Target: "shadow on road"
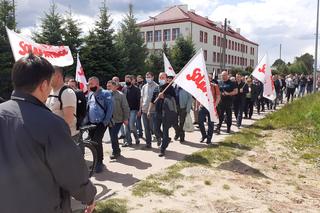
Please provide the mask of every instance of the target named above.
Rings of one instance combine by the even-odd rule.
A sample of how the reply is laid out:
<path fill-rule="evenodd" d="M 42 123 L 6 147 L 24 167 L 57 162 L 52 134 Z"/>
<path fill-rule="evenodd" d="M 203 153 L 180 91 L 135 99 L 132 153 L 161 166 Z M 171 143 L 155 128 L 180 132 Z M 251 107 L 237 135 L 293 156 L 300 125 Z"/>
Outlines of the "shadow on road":
<path fill-rule="evenodd" d="M 135 158 L 127 158 L 123 156 L 121 156 L 121 157 L 116 160 L 118 161 L 110 161 L 110 163 L 116 163 L 114 162 L 120 163 L 125 165 L 134 167 L 140 170 L 145 170 L 153 166 L 152 165 L 151 163 L 147 163 Z"/>
<path fill-rule="evenodd" d="M 133 175 L 128 173 L 124 174 L 107 170 L 106 169 L 103 173 L 95 174 L 94 175 L 95 179 L 99 181 L 109 181 L 113 182 L 120 183 L 125 187 L 131 186 L 132 185 L 140 180 L 134 177 L 133 176 Z"/>

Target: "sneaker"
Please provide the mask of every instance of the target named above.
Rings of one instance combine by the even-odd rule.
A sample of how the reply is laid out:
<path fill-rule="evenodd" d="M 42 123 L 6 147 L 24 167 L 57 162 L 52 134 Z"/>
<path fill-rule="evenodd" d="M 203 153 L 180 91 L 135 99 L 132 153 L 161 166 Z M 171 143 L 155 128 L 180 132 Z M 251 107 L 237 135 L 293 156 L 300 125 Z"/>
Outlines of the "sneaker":
<path fill-rule="evenodd" d="M 131 147 L 132 145 L 132 143 L 125 143 L 121 146 L 124 147 Z"/>
<path fill-rule="evenodd" d="M 208 146 L 213 147 L 218 147 L 219 146 L 218 143 L 211 143 L 210 141 L 209 145 L 207 142 Z"/>
<path fill-rule="evenodd" d="M 112 154 L 110 157 L 111 160 L 113 160 L 118 158 L 122 155 L 120 153 L 118 154 Z"/>
<path fill-rule="evenodd" d="M 158 137 L 157 142 L 157 146 L 160 146 L 162 142 L 160 137 L 159 139 Z"/>
<path fill-rule="evenodd" d="M 180 143 L 186 142 L 185 141 L 185 139 L 184 138 L 180 138 Z"/>
<path fill-rule="evenodd" d="M 207 137 L 208 136 L 205 136 L 201 138 L 200 143 L 204 143 L 204 142 Z"/>
<path fill-rule="evenodd" d="M 103 171 L 104 165 L 103 163 L 97 163 L 95 170 L 95 173 L 101 173 Z"/>
<path fill-rule="evenodd" d="M 228 127 L 226 132 L 229 133 L 231 132 L 230 126 L 229 129 Z"/>
<path fill-rule="evenodd" d="M 220 128 L 217 128 L 216 130 L 216 134 L 219 135 L 220 135 Z"/>
<path fill-rule="evenodd" d="M 175 135 L 174 140 L 178 141 L 177 140 L 179 139 L 179 135 Z"/>
<path fill-rule="evenodd" d="M 136 145 L 139 145 L 140 144 L 140 140 L 136 140 Z"/>

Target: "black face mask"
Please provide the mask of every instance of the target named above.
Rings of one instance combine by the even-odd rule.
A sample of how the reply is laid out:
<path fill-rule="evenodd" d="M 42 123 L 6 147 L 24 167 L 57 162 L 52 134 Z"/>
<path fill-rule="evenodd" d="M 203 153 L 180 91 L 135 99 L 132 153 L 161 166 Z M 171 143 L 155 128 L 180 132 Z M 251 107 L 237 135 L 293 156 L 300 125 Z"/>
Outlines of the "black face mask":
<path fill-rule="evenodd" d="M 131 86 L 131 82 L 126 82 L 127 87 L 128 86 Z"/>
<path fill-rule="evenodd" d="M 90 89 L 92 92 L 96 92 L 97 90 L 97 86 L 93 86 L 95 87 L 90 87 Z"/>

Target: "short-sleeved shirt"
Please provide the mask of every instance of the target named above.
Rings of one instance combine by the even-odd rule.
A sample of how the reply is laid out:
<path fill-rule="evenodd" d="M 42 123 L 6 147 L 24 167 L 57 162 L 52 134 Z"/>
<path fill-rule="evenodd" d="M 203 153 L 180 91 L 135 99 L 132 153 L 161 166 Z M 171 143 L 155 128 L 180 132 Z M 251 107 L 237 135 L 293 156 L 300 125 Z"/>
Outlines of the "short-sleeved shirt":
<path fill-rule="evenodd" d="M 61 100 L 63 104 L 63 108 L 68 107 L 74 107 L 74 111 L 73 114 L 76 115 L 77 100 L 75 92 L 72 89 L 68 88 L 64 90 L 61 95 Z M 47 100 L 46 104 L 47 106 L 52 112 L 61 117 L 64 119 L 64 114 L 62 109 L 60 109 L 60 104 L 61 104 L 57 97 L 49 97 Z M 76 126 L 77 120 L 75 115 L 72 122 L 71 125 L 69 125 L 72 137 L 73 136 L 77 134 Z M 58 96 L 60 91 L 60 89 L 56 91 L 52 90 L 50 94 L 50 95 L 54 96 Z"/>
<path fill-rule="evenodd" d="M 220 93 L 226 92 L 230 93 L 231 92 L 235 89 L 237 88 L 236 84 L 229 79 L 230 80 L 224 81 L 219 82 Z M 222 95 L 221 97 L 221 101 L 226 102 L 231 102 L 232 104 L 233 96 L 224 96 Z"/>

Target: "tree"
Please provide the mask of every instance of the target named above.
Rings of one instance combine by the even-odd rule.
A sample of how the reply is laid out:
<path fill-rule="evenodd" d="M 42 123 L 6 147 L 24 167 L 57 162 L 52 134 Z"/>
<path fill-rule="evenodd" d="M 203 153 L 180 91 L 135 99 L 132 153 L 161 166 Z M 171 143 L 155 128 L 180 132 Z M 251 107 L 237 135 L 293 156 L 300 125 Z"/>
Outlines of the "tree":
<path fill-rule="evenodd" d="M 281 65 L 285 65 L 285 63 L 282 59 L 278 59 L 273 63 L 272 67 L 275 67 L 276 68 L 280 66 Z"/>
<path fill-rule="evenodd" d="M 64 45 L 69 47 L 73 56 L 75 63 L 71 66 L 66 69 L 67 76 L 68 75 L 73 75 L 76 68 L 76 56 L 79 49 L 83 42 L 83 40 L 81 37 L 82 31 L 79 26 L 81 24 L 76 20 L 74 19 L 72 14 L 71 9 L 67 12 L 67 14 L 63 28 Z"/>
<path fill-rule="evenodd" d="M 84 39 L 85 45 L 83 49 L 81 49 L 82 60 L 83 66 L 87 76 L 91 76 L 94 75 L 98 77 L 103 81 L 110 79 L 115 75 L 118 75 L 117 68 L 120 67 L 119 54 L 117 51 L 113 42 L 114 40 L 114 30 L 111 28 L 112 20 L 110 20 L 110 16 L 108 13 L 108 9 L 104 0 L 102 7 L 100 7 L 100 12 L 99 19 L 95 23 L 95 27 L 93 31 L 90 31 L 88 36 Z"/>
<path fill-rule="evenodd" d="M 146 61 L 146 70 L 148 71 L 152 71 L 154 74 L 154 76 L 158 76 L 159 73 L 164 71 L 163 59 L 162 54 L 159 53 L 161 52 L 158 52 L 150 54 Z"/>
<path fill-rule="evenodd" d="M 313 72 L 314 60 L 313 56 L 308 53 L 303 54 L 302 56 L 298 57 L 295 58 L 295 62 L 302 62 L 304 63 L 306 68 L 307 68 L 307 73 L 304 74 L 311 74 Z"/>
<path fill-rule="evenodd" d="M 286 64 L 282 64 L 277 67 L 277 71 L 279 75 L 288 75 L 290 73 L 289 70 L 289 66 Z"/>
<path fill-rule="evenodd" d="M 309 72 L 308 68 L 307 67 L 303 61 L 297 61 L 290 66 L 289 67 L 289 73 L 294 74 L 308 74 Z"/>
<path fill-rule="evenodd" d="M 122 62 L 122 68 L 126 73 L 135 74 L 135 75 L 140 74 L 144 69 L 145 64 L 145 60 L 147 56 L 147 51 L 140 33 L 140 31 L 137 25 L 135 17 L 133 13 L 133 8 L 132 4 L 129 4 L 129 11 L 126 15 L 121 24 L 120 27 L 121 28 L 117 36 L 117 49 L 121 51 L 120 53 Z"/>
<path fill-rule="evenodd" d="M 174 69 L 175 67 L 176 72 L 179 72 L 188 62 L 193 56 L 195 54 L 195 50 L 194 45 L 191 38 L 189 37 L 186 39 L 185 40 L 182 36 L 178 38 L 177 38 L 176 42 L 171 51 L 171 58 Z"/>
<path fill-rule="evenodd" d="M 12 90 L 11 82 L 11 78 L 10 74 L 14 61 L 13 55 L 11 51 L 10 44 L 7 35 L 6 31 L 5 26 L 12 30 L 16 30 L 15 14 L 14 13 L 15 9 L 15 5 L 11 1 L 5 0 L 0 0 L 0 86 L 1 84 L 0 91 L 0 96 L 1 96 L 7 99 L 9 98 Z"/>
<path fill-rule="evenodd" d="M 63 45 L 64 41 L 63 40 L 63 36 L 65 33 L 63 29 L 64 20 L 63 20 L 62 16 L 58 13 L 57 9 L 57 5 L 53 2 L 50 4 L 49 11 L 45 13 L 45 17 L 41 19 L 41 23 L 39 31 L 34 33 L 33 37 L 36 42 L 44 44 L 57 45 Z"/>

